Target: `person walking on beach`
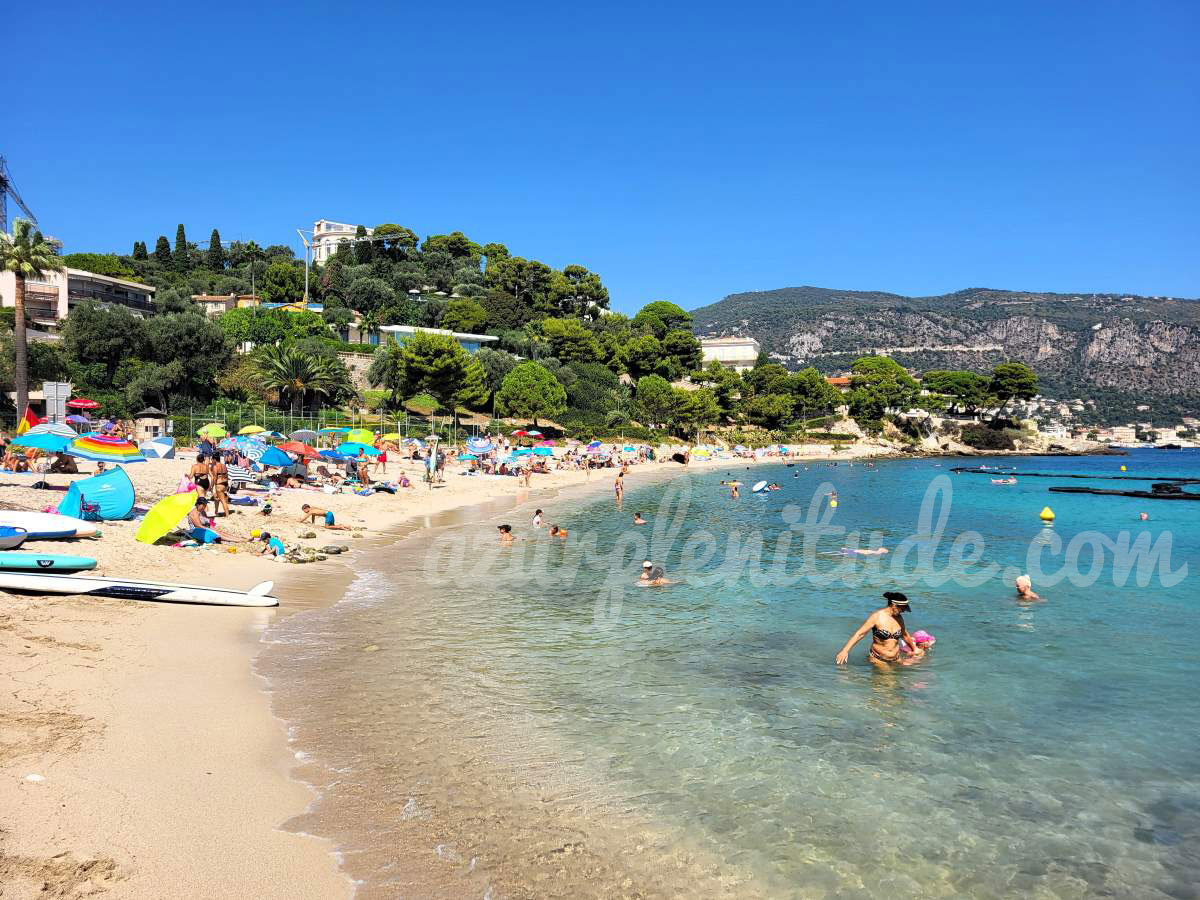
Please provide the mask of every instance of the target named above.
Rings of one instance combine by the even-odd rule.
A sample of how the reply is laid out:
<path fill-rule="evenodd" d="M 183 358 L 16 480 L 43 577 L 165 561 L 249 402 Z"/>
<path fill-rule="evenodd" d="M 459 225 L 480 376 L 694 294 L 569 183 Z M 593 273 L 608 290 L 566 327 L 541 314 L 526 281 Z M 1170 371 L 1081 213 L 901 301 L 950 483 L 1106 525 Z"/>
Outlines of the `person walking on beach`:
<path fill-rule="evenodd" d="M 905 594 L 898 592 L 885 592 L 883 596 L 887 601 L 887 605 L 873 612 L 853 634 L 835 658 L 836 665 L 843 665 L 847 662 L 851 649 L 869 632 L 872 636 L 872 642 L 867 658 L 877 666 L 884 667 L 901 659 L 902 644 L 907 644 L 914 659 L 923 656 L 925 652 L 917 644 L 905 626 L 902 615 L 910 610 L 910 603 Z"/>
<path fill-rule="evenodd" d="M 230 514 L 229 485 L 229 471 L 224 461 L 218 454 L 209 466 L 213 487 L 214 513 L 217 517 L 222 515 L 222 506 L 224 509 L 224 517 L 228 518 Z"/>
<path fill-rule="evenodd" d="M 381 472 L 386 475 L 387 453 L 387 447 L 385 443 L 377 438 L 374 445 L 379 452 L 376 458 L 373 470 L 375 472 Z"/>
<path fill-rule="evenodd" d="M 620 471 L 616 477 L 614 484 L 615 499 L 618 504 L 622 503 L 625 486 L 624 481 L 624 471 Z"/>
<path fill-rule="evenodd" d="M 201 496 L 207 497 L 211 486 L 211 479 L 209 466 L 207 461 L 209 457 L 204 453 L 199 453 L 189 471 L 189 476 L 191 480 L 198 488 Z"/>

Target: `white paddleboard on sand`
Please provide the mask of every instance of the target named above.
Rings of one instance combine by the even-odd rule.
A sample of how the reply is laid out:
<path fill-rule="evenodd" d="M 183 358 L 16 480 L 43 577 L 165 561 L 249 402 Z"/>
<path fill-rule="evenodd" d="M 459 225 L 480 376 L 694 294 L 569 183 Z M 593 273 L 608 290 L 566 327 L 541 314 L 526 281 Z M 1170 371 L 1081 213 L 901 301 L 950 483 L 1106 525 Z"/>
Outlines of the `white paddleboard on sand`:
<path fill-rule="evenodd" d="M 162 602 L 254 607 L 275 607 L 279 601 L 269 593 L 273 587 L 273 581 L 262 582 L 245 591 L 105 577 L 45 574 L 25 574 L 14 572 L 0 572 L 0 590 L 44 594 L 58 594 L 92 596 Z"/>
<path fill-rule="evenodd" d="M 33 540 L 43 536 L 64 537 L 63 532 L 73 532 L 69 537 L 91 537 L 98 534 L 98 528 L 94 523 L 71 517 L 48 513 L 11 510 L 0 510 L 0 525 L 24 528 L 28 533 L 28 539 Z"/>

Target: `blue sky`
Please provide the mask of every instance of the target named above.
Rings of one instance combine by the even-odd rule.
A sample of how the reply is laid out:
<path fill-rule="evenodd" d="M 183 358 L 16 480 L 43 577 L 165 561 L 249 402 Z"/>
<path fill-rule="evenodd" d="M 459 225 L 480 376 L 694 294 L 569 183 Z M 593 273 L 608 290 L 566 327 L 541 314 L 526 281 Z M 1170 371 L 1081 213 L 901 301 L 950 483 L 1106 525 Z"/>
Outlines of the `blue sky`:
<path fill-rule="evenodd" d="M 369 224 L 394 220 L 424 235 L 458 229 L 558 267 L 575 261 L 601 273 L 621 311 L 661 298 L 692 308 L 734 292 L 804 284 L 927 295 L 972 286 L 1200 297 L 1200 53 L 1200 4 L 1193 2 L 624 4 L 333 4 L 300 1 L 286 4 L 16 4 L 7 14 L 10 103 L 0 141 L 19 188 L 46 229 L 73 250 L 128 251 L 133 241 L 173 235 L 178 221 L 200 242 L 217 226 L 225 238 L 300 245 L 294 229 L 322 217 Z"/>

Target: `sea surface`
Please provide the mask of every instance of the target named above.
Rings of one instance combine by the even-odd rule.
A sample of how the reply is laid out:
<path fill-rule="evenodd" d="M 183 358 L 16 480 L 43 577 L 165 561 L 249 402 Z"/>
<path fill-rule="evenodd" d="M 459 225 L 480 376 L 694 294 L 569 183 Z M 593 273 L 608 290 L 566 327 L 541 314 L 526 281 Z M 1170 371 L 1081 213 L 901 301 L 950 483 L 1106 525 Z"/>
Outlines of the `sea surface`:
<path fill-rule="evenodd" d="M 1200 897 L 1200 502 L 1049 493 L 1054 484 L 1146 490 L 1156 476 L 1200 477 L 1200 451 L 1146 451 L 1125 456 L 893 461 L 723 467 L 651 483 L 637 471 L 620 509 L 609 494 L 538 502 L 570 535 L 560 542 L 531 527 L 532 506 L 487 510 L 356 556 L 357 578 L 337 605 L 286 618 L 269 630 L 259 664 L 319 801 L 289 827 L 333 838 L 362 897 Z M 914 665 L 880 669 L 866 661 L 866 640 L 840 668 L 833 657 L 886 591 L 905 590 L 913 604 L 906 624 L 933 633 L 936 646 Z M 1016 485 L 992 484 L 993 475 L 951 473 L 960 461 L 1032 472 L 1100 475 L 1101 480 L 1019 477 Z M 633 585 L 644 556 L 664 566 L 672 585 L 642 589 Z M 1028 570 L 1043 601 L 1018 602 L 1011 579 Z M 517 545 L 499 548 L 494 525 L 512 522 Z M 891 549 L 882 557 L 843 556 L 843 545 Z M 782 490 L 753 495 L 751 483 L 773 479 Z M 738 501 L 719 482 L 744 481 Z M 1038 517 L 1046 505 L 1056 514 L 1051 527 Z M 816 533 L 818 522 L 848 533 Z M 630 526 L 637 510 L 651 525 Z"/>

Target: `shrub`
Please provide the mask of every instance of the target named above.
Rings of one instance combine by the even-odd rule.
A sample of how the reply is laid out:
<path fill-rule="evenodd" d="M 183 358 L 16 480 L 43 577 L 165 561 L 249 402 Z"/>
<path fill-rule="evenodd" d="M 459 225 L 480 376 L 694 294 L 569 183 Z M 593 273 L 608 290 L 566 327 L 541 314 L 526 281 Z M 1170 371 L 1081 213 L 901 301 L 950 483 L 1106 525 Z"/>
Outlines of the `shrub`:
<path fill-rule="evenodd" d="M 1013 429 L 996 429 L 977 423 L 961 426 L 961 441 L 968 446 L 980 450 L 994 450 L 1007 451 L 1016 450 L 1015 438 L 1019 436 L 1019 432 Z"/>

